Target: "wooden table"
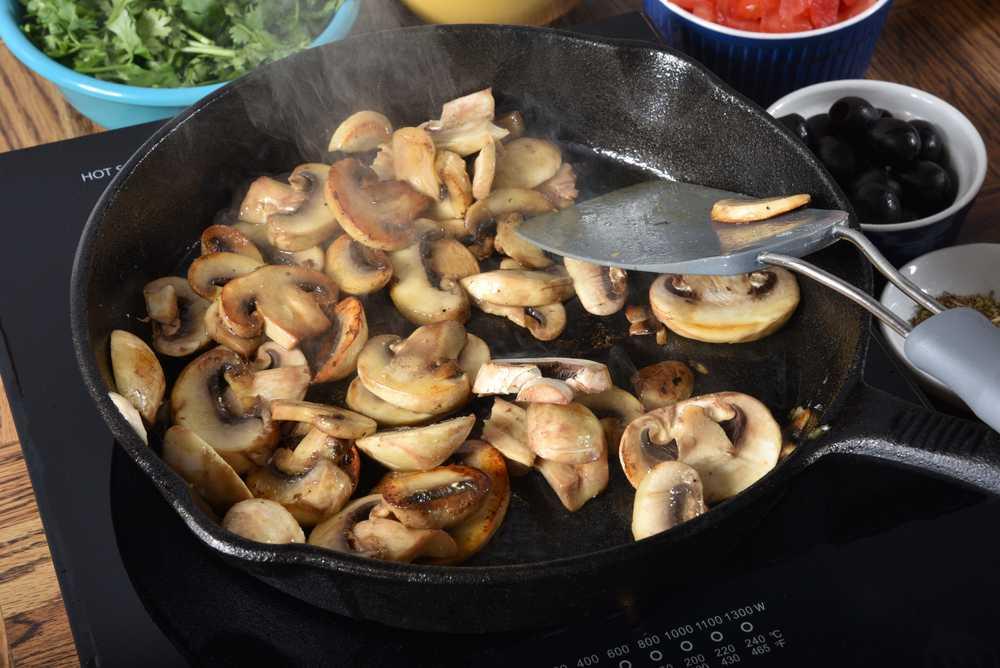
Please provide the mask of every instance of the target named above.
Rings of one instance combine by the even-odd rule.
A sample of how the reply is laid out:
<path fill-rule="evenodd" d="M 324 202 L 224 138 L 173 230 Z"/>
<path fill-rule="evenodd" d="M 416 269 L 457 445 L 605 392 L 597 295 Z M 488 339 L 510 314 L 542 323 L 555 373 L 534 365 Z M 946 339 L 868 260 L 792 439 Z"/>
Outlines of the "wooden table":
<path fill-rule="evenodd" d="M 992 0 L 952 0 L 943 3 L 924 0 L 896 0 L 869 73 L 872 78 L 896 81 L 923 89 L 948 100 L 969 116 L 982 133 L 991 156 L 1000 156 L 1000 119 L 996 113 L 1000 93 L 1000 14 Z M 17 665 L 70 665 L 78 661 L 37 508 L 5 396 L 0 392 L 0 605 Z M 0 45 L 0 152 L 102 131 L 68 106 L 54 87 L 21 66 L 4 47 Z M 984 187 L 963 231 L 961 242 L 1000 240 L 1000 161 L 993 159 Z M 368 0 L 356 30 L 360 32 L 411 24 L 418 22 L 393 0 Z M 592 21 L 641 8 L 641 0 L 586 0 L 559 25 Z"/>

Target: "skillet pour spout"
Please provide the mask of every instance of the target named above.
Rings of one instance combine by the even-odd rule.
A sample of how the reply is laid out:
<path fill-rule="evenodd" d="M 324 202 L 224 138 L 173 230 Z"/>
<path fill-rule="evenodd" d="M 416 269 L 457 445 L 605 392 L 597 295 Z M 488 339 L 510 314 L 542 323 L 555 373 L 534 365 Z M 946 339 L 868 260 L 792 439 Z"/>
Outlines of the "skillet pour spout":
<path fill-rule="evenodd" d="M 514 479 L 509 516 L 486 550 L 460 567 L 386 563 L 305 545 L 264 546 L 227 533 L 194 504 L 185 483 L 160 460 L 161 436 L 154 429 L 147 447 L 120 416 L 106 394 L 112 386 L 107 343 L 114 328 L 144 335 L 142 286 L 156 277 L 184 274 L 191 244 L 248 181 L 263 174 L 278 175 L 303 162 L 330 162 L 325 143 L 340 120 L 361 109 L 376 109 L 404 124 L 434 117 L 444 101 L 492 85 L 499 113 L 519 110 L 534 132 L 558 142 L 577 173 L 582 198 L 657 175 L 755 195 L 808 191 L 817 207 L 851 210 L 844 195 L 807 149 L 750 102 L 730 90 L 699 65 L 667 49 L 576 36 L 552 30 L 496 26 L 416 27 L 362 36 L 300 53 L 237 80 L 164 125 L 124 166 L 95 207 L 79 242 L 71 286 L 73 341 L 83 377 L 96 406 L 128 456 L 135 461 L 193 532 L 234 566 L 313 605 L 357 618 L 426 631 L 481 632 L 550 625 L 631 600 L 663 595 L 666 575 L 682 569 L 692 578 L 703 577 L 780 494 L 791 477 L 830 450 L 870 451 L 891 430 L 894 441 L 878 454 L 927 468 L 933 457 L 905 457 L 909 412 L 898 421 L 860 408 L 853 390 L 863 363 L 869 329 L 867 316 L 835 295 L 804 281 L 800 308 L 781 332 L 754 343 L 719 346 L 673 337 L 665 347 L 629 336 L 624 312 L 603 319 L 586 313 L 576 299 L 566 303 L 568 325 L 560 339 L 544 344 L 516 326 L 475 311 L 467 329 L 490 342 L 496 357 L 581 357 L 607 362 L 613 346 L 639 368 L 665 359 L 694 360 L 711 372 L 699 378 L 698 392 L 739 391 L 758 397 L 779 417 L 795 406 L 823 406 L 818 418 L 833 427 L 826 441 L 803 445 L 764 479 L 698 518 L 650 539 L 634 542 L 629 531 L 634 490 L 615 466 L 607 490 L 576 513 L 568 514 L 536 475 Z M 818 265 L 870 292 L 871 270 L 851 248 L 833 248 L 809 258 Z M 407 334 L 411 329 L 383 296 L 363 297 L 371 333 Z M 1000 490 L 998 464 L 976 449 L 978 485 Z M 969 451 L 951 452 L 937 473 L 960 477 Z M 852 412 L 846 440 L 838 436 L 846 402 Z M 183 361 L 165 366 L 168 383 L 175 379 Z M 974 427 L 963 427 L 962 438 L 982 438 Z"/>

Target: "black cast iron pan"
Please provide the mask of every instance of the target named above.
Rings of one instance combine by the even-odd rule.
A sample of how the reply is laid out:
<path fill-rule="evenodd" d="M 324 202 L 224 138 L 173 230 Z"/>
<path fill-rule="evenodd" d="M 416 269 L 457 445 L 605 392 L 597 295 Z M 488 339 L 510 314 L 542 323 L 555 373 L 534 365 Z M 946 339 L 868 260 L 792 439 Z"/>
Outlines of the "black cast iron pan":
<path fill-rule="evenodd" d="M 285 171 L 301 162 L 329 159 L 322 148 L 336 123 L 356 109 L 380 109 L 400 125 L 435 118 L 443 101 L 492 84 L 500 108 L 524 111 L 531 132 L 556 138 L 579 168 L 583 192 L 596 193 L 654 175 L 757 195 L 809 191 L 818 207 L 849 209 L 849 202 L 809 152 L 754 105 L 734 93 L 697 64 L 671 51 L 544 30 L 507 27 L 424 27 L 365 36 L 308 51 L 234 82 L 167 124 L 132 157 L 98 202 L 80 241 L 71 286 L 73 340 L 85 382 L 114 435 L 198 537 L 233 564 L 280 589 L 333 612 L 414 629 L 479 632 L 558 623 L 603 606 L 666 594 L 672 581 L 710 576 L 711 565 L 768 507 L 792 476 L 827 453 L 848 452 L 893 460 L 1000 493 L 1000 437 L 980 426 L 916 409 L 857 383 L 868 335 L 868 316 L 831 292 L 802 280 L 802 304 L 787 326 L 776 335 L 749 345 L 708 345 L 673 336 L 664 349 L 628 339 L 623 315 L 600 320 L 586 315 L 575 301 L 569 304 L 571 325 L 559 340 L 544 346 L 498 318 L 477 313 L 468 327 L 490 341 L 495 356 L 548 353 L 606 359 L 614 346 L 613 368 L 623 357 L 640 366 L 665 358 L 699 361 L 710 371 L 697 379 L 697 393 L 736 389 L 759 397 L 781 418 L 794 406 L 814 406 L 832 429 L 825 438 L 806 444 L 754 487 L 679 528 L 635 544 L 628 533 L 633 491 L 613 464 L 610 488 L 575 514 L 565 512 L 538 475 L 516 479 L 507 521 L 487 549 L 465 566 L 449 568 L 382 563 L 305 546 L 262 546 L 226 533 L 194 506 L 185 483 L 158 458 L 155 434 L 150 448 L 139 441 L 109 400 L 108 334 L 117 327 L 148 336 L 140 290 L 149 279 L 181 272 L 201 231 L 249 177 Z M 832 248 L 812 258 L 819 266 L 870 290 L 871 269 L 849 248 Z M 372 334 L 409 331 L 386 299 L 376 296 L 365 303 Z M 338 387 L 314 388 L 312 398 L 335 398 Z M 634 277 L 633 300 L 644 301 L 640 277 Z"/>

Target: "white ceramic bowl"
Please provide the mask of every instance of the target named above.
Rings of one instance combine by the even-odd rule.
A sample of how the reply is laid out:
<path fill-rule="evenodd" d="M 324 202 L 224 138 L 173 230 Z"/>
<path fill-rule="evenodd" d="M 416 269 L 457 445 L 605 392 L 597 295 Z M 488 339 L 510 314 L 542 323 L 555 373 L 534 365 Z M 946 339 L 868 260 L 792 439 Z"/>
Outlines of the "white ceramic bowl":
<path fill-rule="evenodd" d="M 900 269 L 901 273 L 933 296 L 946 292 L 957 294 L 983 294 L 993 291 L 1000 297 L 1000 244 L 981 243 L 948 247 L 932 252 L 917 258 Z M 963 403 L 949 389 L 933 377 L 915 368 L 906 358 L 903 352 L 903 338 L 880 322 L 883 335 L 892 350 L 917 376 L 925 388 L 936 396 L 958 405 Z M 881 296 L 881 304 L 908 322 L 918 312 L 917 306 L 893 285 L 888 283 Z"/>
<path fill-rule="evenodd" d="M 985 144 L 975 126 L 957 109 L 938 97 L 914 88 L 889 82 L 866 80 L 837 80 L 805 87 L 780 99 L 767 109 L 775 118 L 796 112 L 806 118 L 817 114 L 826 113 L 834 102 L 845 96 L 861 96 L 877 107 L 886 109 L 898 118 L 927 120 L 937 127 L 947 148 L 958 184 L 956 200 L 950 207 L 929 217 L 895 224 L 861 224 L 862 228 L 885 253 L 899 264 L 937 248 L 953 243 L 966 213 L 980 190 L 987 172 L 988 162 Z"/>

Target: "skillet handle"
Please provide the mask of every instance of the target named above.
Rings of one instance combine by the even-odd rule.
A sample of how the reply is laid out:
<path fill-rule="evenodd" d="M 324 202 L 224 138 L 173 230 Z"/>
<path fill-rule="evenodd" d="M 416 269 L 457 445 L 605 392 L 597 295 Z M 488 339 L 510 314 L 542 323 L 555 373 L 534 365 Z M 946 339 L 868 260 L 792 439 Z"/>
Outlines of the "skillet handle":
<path fill-rule="evenodd" d="M 836 417 L 837 440 L 822 445 L 823 454 L 840 453 L 874 458 L 894 462 L 979 489 L 1000 496 L 1000 434 L 980 423 L 943 414 L 911 404 L 860 382 Z"/>

